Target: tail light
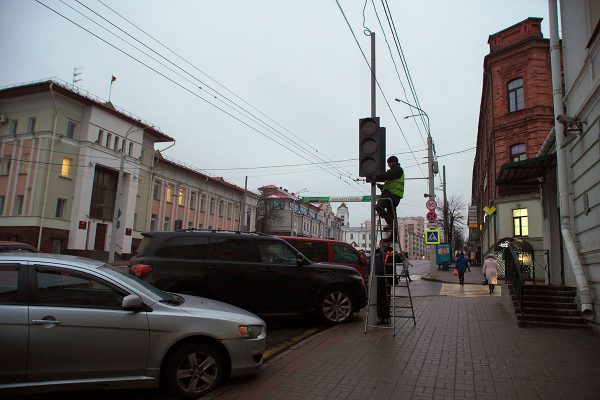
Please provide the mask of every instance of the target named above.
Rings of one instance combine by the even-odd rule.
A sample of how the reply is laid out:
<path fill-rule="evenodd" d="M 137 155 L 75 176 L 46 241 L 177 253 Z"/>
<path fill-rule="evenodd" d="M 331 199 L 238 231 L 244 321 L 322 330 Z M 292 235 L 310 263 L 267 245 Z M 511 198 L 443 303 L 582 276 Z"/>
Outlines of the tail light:
<path fill-rule="evenodd" d="M 152 266 L 148 264 L 134 264 L 129 267 L 129 272 L 135 276 L 140 278 L 149 273 L 152 271 Z"/>

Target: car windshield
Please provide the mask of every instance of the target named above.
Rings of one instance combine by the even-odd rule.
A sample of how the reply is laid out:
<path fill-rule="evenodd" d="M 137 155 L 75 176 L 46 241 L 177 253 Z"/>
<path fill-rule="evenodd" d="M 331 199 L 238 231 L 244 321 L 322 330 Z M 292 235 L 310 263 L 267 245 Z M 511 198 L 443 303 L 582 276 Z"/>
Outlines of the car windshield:
<path fill-rule="evenodd" d="M 176 297 L 172 294 L 161 290 L 134 276 L 123 272 L 116 267 L 106 264 L 98 269 L 99 270 L 113 277 L 149 297 L 158 301 L 165 302 L 179 303 L 180 299 Z"/>

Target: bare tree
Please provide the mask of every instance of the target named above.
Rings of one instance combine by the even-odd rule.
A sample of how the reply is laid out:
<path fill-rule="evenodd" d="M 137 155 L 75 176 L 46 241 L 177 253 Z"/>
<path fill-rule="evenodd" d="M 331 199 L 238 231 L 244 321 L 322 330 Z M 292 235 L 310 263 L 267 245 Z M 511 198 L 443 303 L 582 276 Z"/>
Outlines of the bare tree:
<path fill-rule="evenodd" d="M 442 204 L 437 208 L 443 217 L 444 221 L 444 231 L 446 242 L 451 243 L 454 249 L 464 246 L 464 233 L 466 225 L 466 217 L 465 212 L 467 204 L 461 197 L 454 194 L 452 194 L 446 204 Z"/>
<path fill-rule="evenodd" d="M 260 196 L 257 203 L 256 214 L 256 231 L 263 233 L 269 233 L 273 220 L 277 217 L 274 205 L 273 200 L 269 197 L 271 193 L 267 191 L 261 191 Z"/>

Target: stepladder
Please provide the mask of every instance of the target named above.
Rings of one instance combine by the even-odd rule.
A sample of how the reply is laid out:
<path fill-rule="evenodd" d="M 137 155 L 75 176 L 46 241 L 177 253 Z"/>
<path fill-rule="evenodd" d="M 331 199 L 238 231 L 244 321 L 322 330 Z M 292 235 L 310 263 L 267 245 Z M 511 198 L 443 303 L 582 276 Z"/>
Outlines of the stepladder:
<path fill-rule="evenodd" d="M 408 318 L 413 320 L 413 325 L 416 325 L 414 306 L 410 289 L 411 278 L 409 272 L 410 263 L 408 258 L 408 254 L 403 251 L 397 229 L 398 229 L 397 218 L 395 218 L 390 230 L 381 229 L 381 219 L 378 220 L 377 231 L 379 240 L 377 249 L 372 249 L 373 258 L 368 283 L 368 299 L 367 314 L 364 331 L 366 334 L 369 328 L 377 329 L 382 328 L 391 330 L 394 337 L 400 320 Z"/>

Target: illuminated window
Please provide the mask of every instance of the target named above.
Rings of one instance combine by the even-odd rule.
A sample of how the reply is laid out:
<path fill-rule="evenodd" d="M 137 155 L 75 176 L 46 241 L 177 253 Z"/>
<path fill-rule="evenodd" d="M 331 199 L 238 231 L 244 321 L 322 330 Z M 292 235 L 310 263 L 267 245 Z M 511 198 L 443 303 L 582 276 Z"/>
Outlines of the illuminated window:
<path fill-rule="evenodd" d="M 71 177 L 71 169 L 72 161 L 70 158 L 64 157 L 62 163 L 60 176 L 62 177 L 69 178 Z"/>
<path fill-rule="evenodd" d="M 526 145 L 524 144 L 516 144 L 518 145 L 511 146 L 510 150 L 511 160 L 513 162 L 525 160 L 527 158 L 526 153 Z"/>
<path fill-rule="evenodd" d="M 514 236 L 528 236 L 528 216 L 527 209 L 513 209 L 513 218 Z"/>
<path fill-rule="evenodd" d="M 518 111 L 524 109 L 524 96 L 523 79 L 516 79 L 508 83 L 508 92 L 509 112 Z"/>
<path fill-rule="evenodd" d="M 166 202 L 168 203 L 172 203 L 173 201 L 173 187 L 169 185 L 166 188 Z"/>
<path fill-rule="evenodd" d="M 183 189 L 179 189 L 178 192 L 178 205 L 180 206 L 184 206 L 184 191 Z"/>

